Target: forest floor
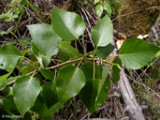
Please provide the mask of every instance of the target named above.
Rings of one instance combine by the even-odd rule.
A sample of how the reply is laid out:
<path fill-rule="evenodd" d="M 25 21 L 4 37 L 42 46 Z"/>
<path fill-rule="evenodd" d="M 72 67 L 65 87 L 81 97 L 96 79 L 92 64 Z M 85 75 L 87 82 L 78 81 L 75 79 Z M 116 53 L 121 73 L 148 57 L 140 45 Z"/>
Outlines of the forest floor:
<path fill-rule="evenodd" d="M 130 81 L 130 83 L 134 91 L 138 101 L 141 106 L 142 106 L 144 115 L 145 116 L 147 120 L 160 120 L 160 58 L 156 58 L 151 64 L 151 65 L 135 71 L 126 69 L 126 72 Z M 79 101 L 78 95 L 76 98 L 77 102 L 76 103 L 76 112 L 74 108 L 75 104 L 73 99 L 69 100 L 65 105 L 64 109 L 60 110 L 57 111 L 53 118 L 53 120 L 75 120 L 75 115 L 78 120 L 88 119 L 99 120 L 103 118 L 113 120 L 129 120 L 129 117 L 126 111 L 126 108 L 118 86 L 116 85 L 118 84 L 112 84 L 112 88 L 109 92 L 109 95 L 105 103 L 98 109 L 96 113 L 90 115 L 87 109 L 80 99 Z M 44 0 L 45 1 L 36 0 L 32 0 L 33 4 L 40 8 L 44 15 L 44 12 L 46 16 L 41 16 L 41 12 L 34 10 L 36 11 L 29 11 L 26 7 L 25 9 L 25 13 L 20 20 L 19 22 L 17 18 L 15 21 L 10 22 L 6 22 L 2 19 L 0 19 L 0 32 L 2 31 L 6 31 L 9 27 L 18 25 L 17 30 L 15 35 L 13 30 L 7 35 L 0 35 L 0 45 L 6 44 L 14 39 L 14 44 L 21 44 L 17 41 L 22 37 L 30 37 L 28 29 L 27 30 L 26 25 L 43 22 L 48 23 L 50 23 L 50 19 L 48 17 L 48 13 L 50 13 L 52 8 L 53 4 L 58 6 L 62 8 L 65 3 L 65 0 L 61 0 L 58 2 L 55 0 L 51 1 L 48 3 Z M 148 41 L 154 44 L 159 45 L 160 45 L 160 21 L 157 21 L 149 33 L 147 40 Z M 2 0 L 0 3 L 0 13 L 8 11 L 9 8 L 6 5 L 8 1 L 7 2 Z M 5 71 L 0 70 L 0 75 L 4 75 Z M 79 14 L 85 19 L 83 13 Z M 95 15 L 95 13 L 91 13 L 91 15 Z M 94 25 L 94 19 L 92 24 L 90 25 Z M 96 19 L 96 15 L 94 18 Z M 20 48 L 18 49 L 22 49 L 24 48 Z"/>

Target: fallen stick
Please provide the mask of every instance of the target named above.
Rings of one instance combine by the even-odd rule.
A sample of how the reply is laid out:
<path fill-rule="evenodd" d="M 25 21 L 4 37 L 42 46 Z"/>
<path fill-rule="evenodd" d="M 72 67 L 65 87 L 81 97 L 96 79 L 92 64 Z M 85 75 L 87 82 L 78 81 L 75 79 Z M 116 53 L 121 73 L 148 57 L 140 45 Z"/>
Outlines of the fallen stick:
<path fill-rule="evenodd" d="M 122 94 L 123 99 L 126 106 L 126 110 L 129 114 L 131 120 L 145 120 L 144 116 L 142 112 L 142 110 L 139 104 L 136 99 L 135 95 L 131 86 L 130 85 L 129 81 L 124 71 L 124 69 L 122 69 L 120 75 L 120 82 L 119 80 L 118 85 Z"/>

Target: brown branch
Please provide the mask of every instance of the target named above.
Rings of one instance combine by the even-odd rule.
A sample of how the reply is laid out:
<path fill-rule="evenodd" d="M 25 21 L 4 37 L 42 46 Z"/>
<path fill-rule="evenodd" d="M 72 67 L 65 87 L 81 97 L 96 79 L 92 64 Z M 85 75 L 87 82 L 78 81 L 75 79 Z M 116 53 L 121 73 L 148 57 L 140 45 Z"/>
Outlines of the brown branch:
<path fill-rule="evenodd" d="M 77 59 L 76 59 L 64 62 L 65 63 L 61 63 L 50 67 L 44 68 L 47 69 L 53 69 L 63 66 L 67 64 L 76 62 L 84 60 L 91 61 L 97 61 L 104 62 L 109 64 L 113 64 L 112 63 L 106 60 L 94 58 L 79 58 Z"/>
<path fill-rule="evenodd" d="M 136 120 L 145 120 L 144 115 L 143 117 L 142 109 L 137 101 L 132 88 L 131 87 L 127 77 L 126 76 L 126 75 L 123 69 L 122 69 L 120 77 L 120 81 L 118 83 L 119 86 L 122 94 L 122 96 L 126 106 L 126 110 L 127 110 L 131 118 L 131 119 Z"/>

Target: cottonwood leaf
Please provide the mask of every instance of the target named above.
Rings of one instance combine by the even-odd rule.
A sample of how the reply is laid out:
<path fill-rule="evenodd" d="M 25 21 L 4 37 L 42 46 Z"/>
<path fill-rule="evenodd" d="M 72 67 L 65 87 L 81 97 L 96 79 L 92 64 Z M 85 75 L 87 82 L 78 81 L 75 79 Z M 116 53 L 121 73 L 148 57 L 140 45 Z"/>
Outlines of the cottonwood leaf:
<path fill-rule="evenodd" d="M 81 55 L 77 49 L 71 46 L 71 42 L 67 41 L 61 41 L 60 45 L 60 49 L 58 54 L 60 57 L 61 58 L 66 61 L 67 60 L 75 58 L 82 56 Z"/>
<path fill-rule="evenodd" d="M 57 94 L 58 94 L 59 101 L 64 102 L 65 102 L 71 98 L 72 97 L 76 96 L 78 94 L 85 84 L 86 80 L 83 72 L 80 68 L 72 66 L 67 66 L 63 68 L 58 72 L 58 75 L 56 81 Z"/>
<path fill-rule="evenodd" d="M 67 40 L 71 41 L 75 39 L 78 39 L 79 36 L 83 34 L 84 31 L 86 26 L 84 22 L 81 17 L 77 14 L 73 12 L 68 12 L 61 9 L 58 9 L 58 8 L 54 6 L 52 10 L 52 18 L 51 16 L 52 26 L 53 30 L 62 38 L 65 40 Z"/>
<path fill-rule="evenodd" d="M 115 48 L 116 47 L 111 44 L 106 45 L 108 46 L 102 47 L 98 47 L 96 53 L 96 55 L 100 58 L 105 59 L 109 54 L 110 56 L 110 54 Z"/>
<path fill-rule="evenodd" d="M 49 108 L 48 109 L 44 102 L 43 98 L 39 95 L 36 100 L 35 104 L 32 108 L 31 110 L 37 113 L 38 113 L 39 116 L 45 120 L 52 120 L 54 113 L 58 110 L 56 109 L 61 108 L 58 106 L 61 106 L 61 103 L 57 103 L 53 105 Z"/>
<path fill-rule="evenodd" d="M 160 49 L 160 48 L 143 40 L 135 38 L 133 38 L 125 40 L 120 49 L 120 57 L 122 61 L 123 64 L 128 68 L 134 69 L 138 69 L 146 65 L 153 59 L 156 54 Z"/>
<path fill-rule="evenodd" d="M 45 103 L 48 108 L 50 108 L 50 107 L 58 102 L 58 98 L 57 94 L 56 85 L 55 81 L 51 80 L 53 81 L 47 82 L 47 83 L 43 85 L 42 90 L 42 96 Z"/>
<path fill-rule="evenodd" d="M 106 100 L 108 94 L 108 90 L 107 90 L 108 89 L 110 85 L 109 82 L 108 69 L 109 71 L 108 67 L 105 66 L 103 70 L 102 65 L 98 66 L 96 66 L 95 73 L 95 78 L 93 78 L 93 64 L 91 63 L 86 63 L 86 64 L 82 66 L 82 69 L 86 77 L 86 81 L 87 80 L 85 85 L 83 89 L 81 90 L 80 95 L 79 93 L 80 98 L 86 106 L 91 114 L 97 110 Z M 108 88 L 106 89 L 106 86 Z"/>
<path fill-rule="evenodd" d="M 18 49 L 11 43 L 4 45 L 0 48 L 0 69 L 4 69 L 9 72 L 12 72 L 16 66 L 21 56 L 21 55 Z"/>
<path fill-rule="evenodd" d="M 52 71 L 44 69 L 41 69 L 40 72 L 43 76 L 45 78 L 49 80 L 54 80 L 54 75 Z"/>
<path fill-rule="evenodd" d="M 40 88 L 40 83 L 38 79 L 34 77 L 23 76 L 23 77 L 18 78 L 14 84 L 13 87 L 13 92 L 14 100 L 18 110 L 23 118 L 23 116 L 24 116 L 27 111 L 29 111 L 29 109 L 34 105 L 34 101 L 35 102 L 37 97 L 40 92 L 41 86 Z"/>
<path fill-rule="evenodd" d="M 46 56 L 51 56 L 57 54 L 59 50 L 59 47 L 58 47 L 61 40 L 61 38 L 57 35 L 56 35 L 52 29 L 51 25 L 47 24 L 32 24 L 34 25 L 29 25 L 27 26 L 31 35 L 33 42 L 37 49 L 34 48 L 35 51 L 39 50 L 40 52 L 41 53 L 42 53 L 41 55 L 39 54 L 39 57 Z"/>
<path fill-rule="evenodd" d="M 93 29 L 92 32 L 92 36 L 95 47 L 102 47 L 106 46 L 112 41 L 113 35 L 113 26 L 111 21 L 109 17 L 107 15 L 102 19 L 101 19 Z"/>

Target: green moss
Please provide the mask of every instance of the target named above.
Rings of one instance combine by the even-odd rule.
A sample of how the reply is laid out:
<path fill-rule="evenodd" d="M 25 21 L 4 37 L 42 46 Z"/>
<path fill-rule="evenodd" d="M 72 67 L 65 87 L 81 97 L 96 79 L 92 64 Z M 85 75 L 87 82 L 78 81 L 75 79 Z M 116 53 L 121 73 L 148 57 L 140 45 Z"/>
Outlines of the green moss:
<path fill-rule="evenodd" d="M 119 20 L 118 18 L 117 23 L 118 31 L 131 37 L 135 37 L 141 34 L 143 35 L 148 33 L 152 25 L 153 25 L 159 14 L 159 10 L 151 8 L 151 7 L 155 6 L 159 6 L 160 5 L 159 0 L 121 0 L 120 3 L 120 5 L 118 9 L 118 14 Z M 119 17 L 123 15 L 126 15 L 122 17 Z"/>

